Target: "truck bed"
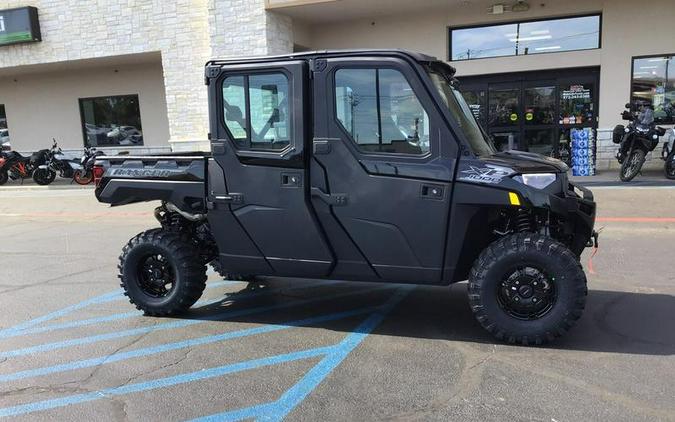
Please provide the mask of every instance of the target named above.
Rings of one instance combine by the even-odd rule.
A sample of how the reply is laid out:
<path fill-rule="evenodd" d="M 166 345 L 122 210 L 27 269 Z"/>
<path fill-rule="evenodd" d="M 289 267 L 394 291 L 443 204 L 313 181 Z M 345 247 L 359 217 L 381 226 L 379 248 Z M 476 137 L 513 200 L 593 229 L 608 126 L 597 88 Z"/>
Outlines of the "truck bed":
<path fill-rule="evenodd" d="M 205 210 L 206 186 L 206 170 L 209 155 L 204 153 L 192 153 L 179 155 L 125 156 L 106 156 L 98 157 L 96 167 L 102 167 L 104 171 L 103 176 L 97 184 L 95 195 L 100 202 L 107 203 L 116 206 L 140 202 L 161 200 L 171 202 L 180 208 L 189 211 L 201 211 Z"/>

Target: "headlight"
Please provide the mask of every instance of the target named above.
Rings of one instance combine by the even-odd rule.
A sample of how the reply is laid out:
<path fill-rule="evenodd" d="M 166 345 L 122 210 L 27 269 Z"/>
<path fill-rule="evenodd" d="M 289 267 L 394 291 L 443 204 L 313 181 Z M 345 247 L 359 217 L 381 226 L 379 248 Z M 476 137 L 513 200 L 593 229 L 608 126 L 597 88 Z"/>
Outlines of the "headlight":
<path fill-rule="evenodd" d="M 653 134 L 652 137 L 654 140 L 658 139 L 658 135 L 657 134 Z"/>
<path fill-rule="evenodd" d="M 539 189 L 543 189 L 553 183 L 556 179 L 556 174 L 550 173 L 534 173 L 530 174 L 525 174 L 514 176 L 513 179 L 518 181 L 528 186 Z"/>

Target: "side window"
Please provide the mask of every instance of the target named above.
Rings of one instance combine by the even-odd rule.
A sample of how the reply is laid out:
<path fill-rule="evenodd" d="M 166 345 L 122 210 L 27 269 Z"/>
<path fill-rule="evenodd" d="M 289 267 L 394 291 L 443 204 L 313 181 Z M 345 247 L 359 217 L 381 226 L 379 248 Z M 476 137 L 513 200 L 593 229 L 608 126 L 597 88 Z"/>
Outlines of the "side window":
<path fill-rule="evenodd" d="M 289 84 L 285 75 L 281 73 L 273 73 L 225 77 L 222 87 L 225 125 L 239 147 L 243 149 L 270 150 L 282 150 L 290 144 L 291 136 L 291 109 L 289 105 Z"/>
<path fill-rule="evenodd" d="M 392 69 L 339 69 L 335 75 L 335 101 L 337 118 L 359 148 L 363 152 L 397 153 L 421 155 L 429 152 L 429 118 L 422 105 L 405 78 L 400 72 Z"/>
<path fill-rule="evenodd" d="M 245 80 L 243 76 L 233 76 L 224 79 L 222 89 L 223 93 L 224 115 L 226 125 L 235 141 L 241 141 L 246 142 L 247 134 L 247 121 L 245 91 Z"/>

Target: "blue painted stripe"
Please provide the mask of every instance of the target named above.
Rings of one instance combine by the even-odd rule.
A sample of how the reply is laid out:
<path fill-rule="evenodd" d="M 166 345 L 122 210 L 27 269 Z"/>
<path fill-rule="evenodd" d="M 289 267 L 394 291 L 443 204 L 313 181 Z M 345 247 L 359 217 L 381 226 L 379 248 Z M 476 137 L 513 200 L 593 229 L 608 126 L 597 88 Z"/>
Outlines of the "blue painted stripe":
<path fill-rule="evenodd" d="M 61 364 L 0 375 L 0 382 L 5 382 L 79 369 L 117 362 L 134 358 L 143 357 L 186 348 L 206 345 L 218 342 L 260 334 L 275 332 L 302 326 L 309 326 L 324 322 L 342 319 L 374 311 L 377 307 L 368 307 L 359 309 L 291 321 L 281 324 L 267 325 L 191 339 L 128 351 L 115 353 L 108 355 Z"/>
<path fill-rule="evenodd" d="M 243 371 L 305 359 L 321 356 L 333 351 L 336 346 L 328 346 L 295 352 L 242 362 L 154 380 L 105 389 L 94 392 L 74 395 L 4 408 L 0 408 L 0 417 L 9 417 L 62 407 L 69 405 L 95 401 L 100 399 L 168 387 L 222 376 Z"/>
<path fill-rule="evenodd" d="M 83 326 L 94 325 L 136 317 L 143 315 L 142 311 L 133 311 L 131 312 L 113 314 L 101 317 L 92 318 L 81 320 L 71 321 L 57 324 L 53 324 L 41 327 L 24 329 L 14 333 L 8 333 L 0 338 L 18 337 L 64 329 L 81 327 Z M 197 301 L 194 306 L 207 306 L 219 303 L 226 299 L 229 295 L 234 295 L 238 292 L 226 293 L 224 297 Z M 206 288 L 213 288 L 225 285 L 235 284 L 240 283 L 235 281 L 221 281 L 212 283 Z M 254 296 L 253 294 L 249 294 L 243 293 L 235 298 Z"/>
<path fill-rule="evenodd" d="M 86 307 L 91 305 L 104 303 L 119 299 L 122 295 L 122 291 L 115 291 L 92 298 L 47 314 L 24 322 L 0 331 L 0 338 L 4 338 L 9 334 L 15 333 L 24 329 L 32 327 L 41 323 L 49 321 L 66 315 L 72 312 Z"/>
<path fill-rule="evenodd" d="M 384 319 L 389 312 L 412 290 L 415 286 L 405 286 L 398 291 L 383 305 L 337 345 L 297 383 L 283 394 L 277 401 L 199 418 L 194 420 L 199 422 L 236 421 L 253 418 L 268 421 L 279 421 L 283 419 L 315 389 Z"/>
<path fill-rule="evenodd" d="M 6 351 L 0 352 L 0 359 L 27 355 L 60 349 L 131 336 L 145 334 L 151 332 L 181 328 L 217 319 L 242 316 L 248 315 L 286 308 L 349 296 L 379 290 L 391 288 L 388 285 L 378 287 L 349 291 L 345 293 L 327 296 L 326 297 L 297 300 L 284 303 L 238 310 L 227 310 L 223 312 L 202 316 L 189 320 L 179 320 L 171 322 L 158 324 L 151 326 L 113 332 L 44 344 Z"/>

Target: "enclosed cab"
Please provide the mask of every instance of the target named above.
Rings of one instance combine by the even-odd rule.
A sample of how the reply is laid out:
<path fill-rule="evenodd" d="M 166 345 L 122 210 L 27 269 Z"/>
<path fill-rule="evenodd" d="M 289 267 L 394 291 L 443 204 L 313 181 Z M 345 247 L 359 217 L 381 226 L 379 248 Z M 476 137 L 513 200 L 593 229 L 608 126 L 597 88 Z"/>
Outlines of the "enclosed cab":
<path fill-rule="evenodd" d="M 402 51 L 318 51 L 286 56 L 210 61 L 206 66 L 206 82 L 209 94 L 211 155 L 198 156 L 108 157 L 99 161 L 97 198 L 113 205 L 152 200 L 163 201 L 156 214 L 163 227 L 139 235 L 125 248 L 120 275 L 133 303 L 149 314 L 163 315 L 184 310 L 196 301 L 204 287 L 207 262 L 229 277 L 277 276 L 444 285 L 469 279 L 469 303 L 481 324 L 499 338 L 510 342 L 543 343 L 563 334 L 578 319 L 585 304 L 586 280 L 578 259 L 584 248 L 593 243 L 595 206 L 591 192 L 568 181 L 567 166 L 557 160 L 525 152 L 497 152 L 462 97 L 452 67 L 431 57 Z"/>

